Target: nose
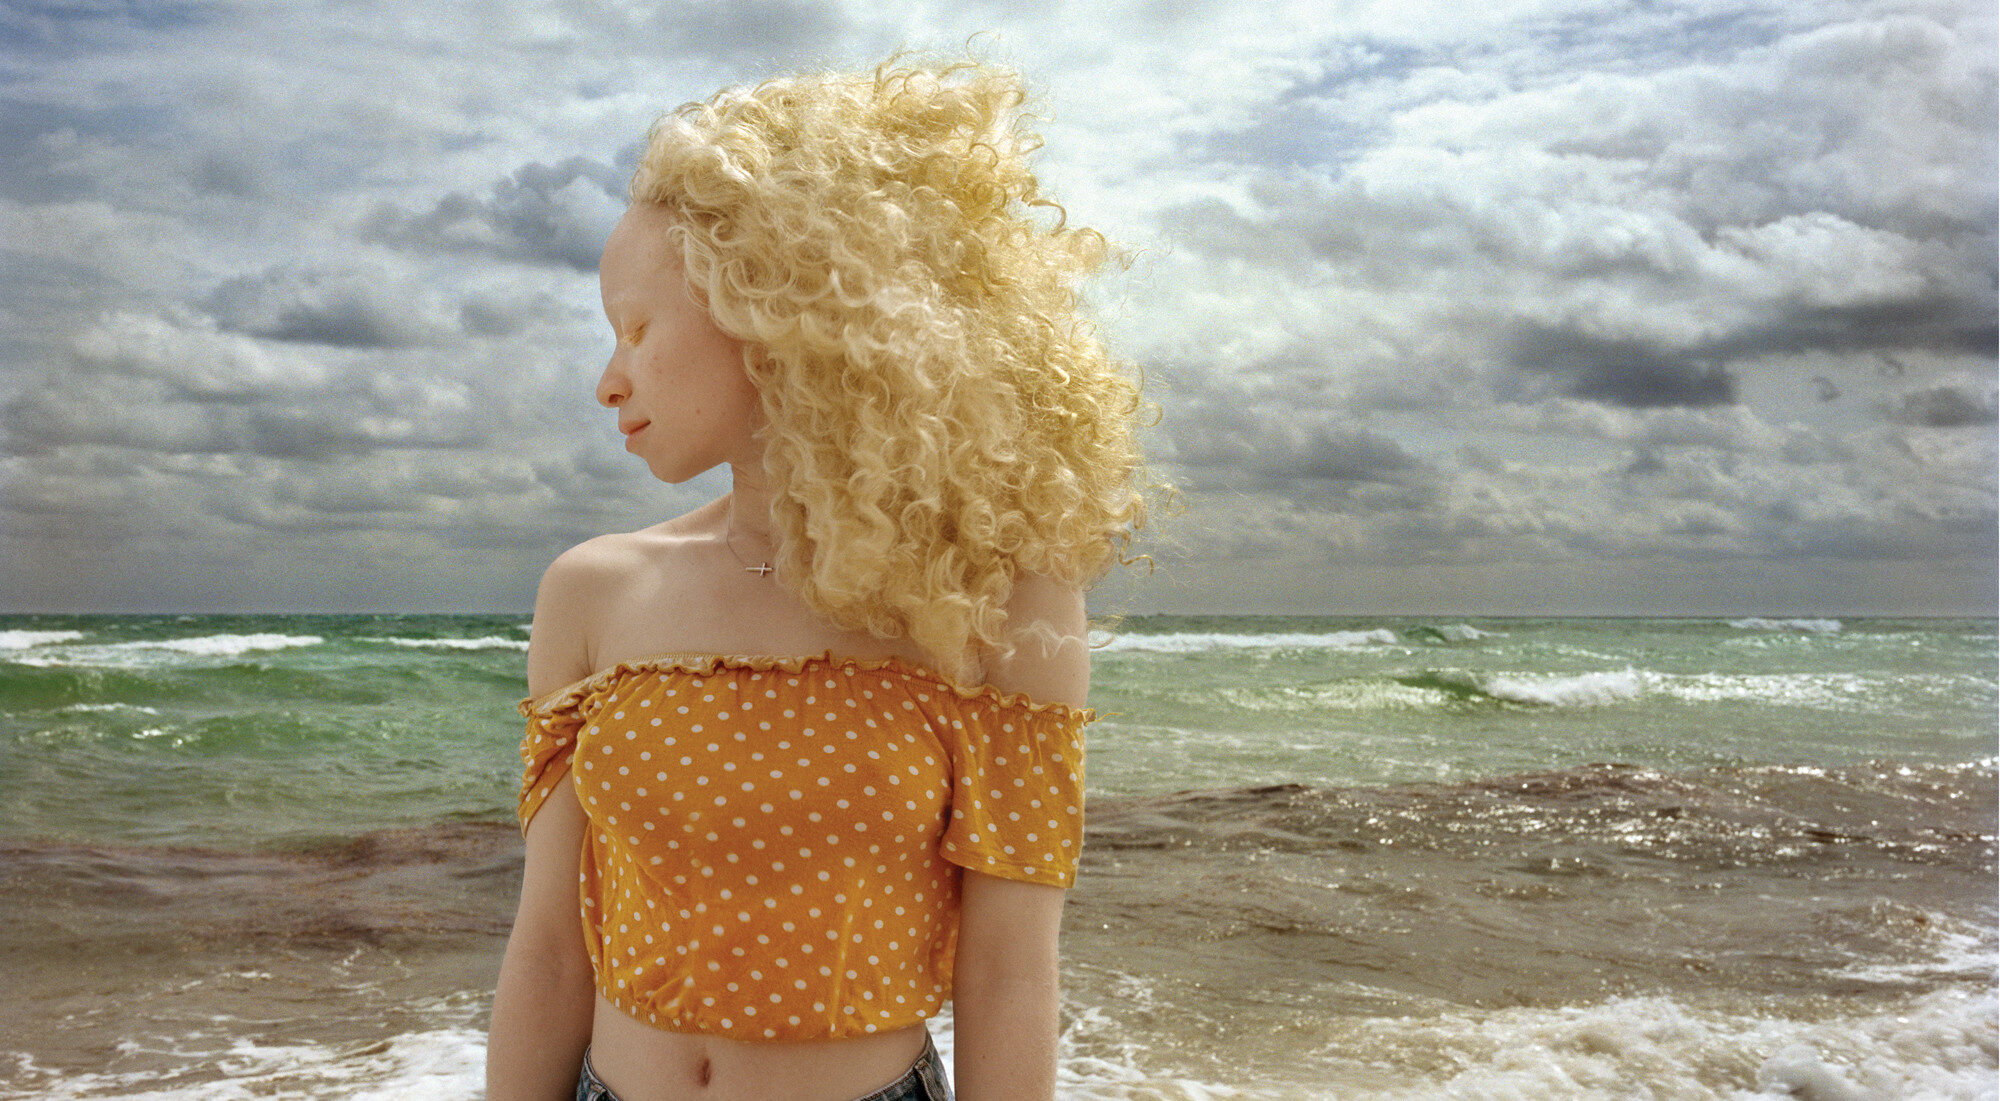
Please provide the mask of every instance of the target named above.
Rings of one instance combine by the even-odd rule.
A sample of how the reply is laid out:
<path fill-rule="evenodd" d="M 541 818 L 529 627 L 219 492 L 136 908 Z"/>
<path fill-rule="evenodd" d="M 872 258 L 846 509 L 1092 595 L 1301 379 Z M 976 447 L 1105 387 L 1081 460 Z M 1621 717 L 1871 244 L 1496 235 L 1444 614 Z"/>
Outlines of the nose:
<path fill-rule="evenodd" d="M 630 397 L 630 386 L 619 366 L 615 355 L 608 363 L 596 386 L 595 395 L 597 401 L 605 407 L 615 409 Z"/>

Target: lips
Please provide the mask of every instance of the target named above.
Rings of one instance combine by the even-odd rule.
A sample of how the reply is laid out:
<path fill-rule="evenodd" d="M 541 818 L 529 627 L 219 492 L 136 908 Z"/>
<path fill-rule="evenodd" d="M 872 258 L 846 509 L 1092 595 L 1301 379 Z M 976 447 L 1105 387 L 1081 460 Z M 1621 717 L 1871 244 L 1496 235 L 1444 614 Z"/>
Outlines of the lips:
<path fill-rule="evenodd" d="M 639 433 L 649 426 L 650 421 L 640 421 L 628 425 L 623 423 L 619 425 L 619 431 L 625 435 L 627 450 L 631 448 Z"/>

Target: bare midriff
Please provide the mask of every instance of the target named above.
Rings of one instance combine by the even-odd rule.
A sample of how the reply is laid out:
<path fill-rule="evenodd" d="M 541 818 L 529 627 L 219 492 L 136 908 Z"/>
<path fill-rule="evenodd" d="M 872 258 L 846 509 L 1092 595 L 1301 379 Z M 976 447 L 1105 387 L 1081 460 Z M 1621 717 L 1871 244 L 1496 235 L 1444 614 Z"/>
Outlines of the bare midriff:
<path fill-rule="evenodd" d="M 813 1101 L 849 1101 L 880 1089 L 905 1074 L 925 1047 L 923 1026 L 844 1039 L 783 1042 L 746 1041 L 667 1031 L 634 1020 L 599 994 L 596 1005 L 590 1051 L 592 1071 L 623 1101 L 758 1101 L 779 1097 Z"/>

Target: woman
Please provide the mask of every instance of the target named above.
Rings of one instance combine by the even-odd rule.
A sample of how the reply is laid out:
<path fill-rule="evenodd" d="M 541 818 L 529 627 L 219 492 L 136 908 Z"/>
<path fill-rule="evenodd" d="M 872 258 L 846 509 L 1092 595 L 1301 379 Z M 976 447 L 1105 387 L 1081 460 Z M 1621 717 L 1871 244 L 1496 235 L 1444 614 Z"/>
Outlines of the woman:
<path fill-rule="evenodd" d="M 1143 521 L 1131 424 L 1137 393 L 1077 318 L 1073 282 L 1105 261 L 1099 235 L 1065 227 L 1024 163 L 1036 140 L 1017 125 L 1018 82 L 988 67 L 897 68 L 792 77 L 689 105 L 655 126 L 600 268 L 605 311 L 618 343 L 596 392 L 652 474 L 675 484 L 727 463 L 732 491 L 704 507 L 646 530 L 591 539 L 557 558 L 540 584 L 531 639 L 521 815 L 527 842 L 525 881 L 492 1012 L 489 1098 L 949 1098 L 924 1021 L 952 1003 L 958 1095 L 967 1100 L 1052 1096 L 1057 1025 L 1057 929 L 1082 842 L 1082 744 L 1088 671 L 1082 591 Z"/>

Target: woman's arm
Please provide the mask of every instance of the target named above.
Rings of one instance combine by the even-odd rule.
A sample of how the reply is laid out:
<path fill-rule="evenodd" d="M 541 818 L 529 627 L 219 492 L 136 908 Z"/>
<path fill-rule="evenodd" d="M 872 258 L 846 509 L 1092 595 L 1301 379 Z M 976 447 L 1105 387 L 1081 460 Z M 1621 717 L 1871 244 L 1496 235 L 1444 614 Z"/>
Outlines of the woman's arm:
<path fill-rule="evenodd" d="M 525 873 L 519 910 L 507 944 L 491 1014 L 486 1067 L 487 1101 L 556 1101 L 573 1097 L 583 1054 L 589 1042 L 594 1001 L 594 974 L 584 946 L 578 895 L 578 857 L 586 821 L 571 787 L 564 782 L 547 800 L 528 827 Z"/>
<path fill-rule="evenodd" d="M 486 1073 L 488 1101 L 554 1101 L 573 1097 L 582 1058 L 590 1039 L 595 983 L 584 941 L 577 884 L 586 818 L 565 775 L 527 827 L 523 885 L 517 914 L 504 956 L 491 1014 Z M 590 606 L 592 573 L 580 548 L 559 558 L 545 574 L 538 594 L 528 660 L 530 695 L 538 698 L 587 675 L 590 669 L 583 615 Z"/>
<path fill-rule="evenodd" d="M 1059 931 L 1066 892 L 1059 887 L 1014 881 L 967 870 L 963 880 L 961 924 L 954 979 L 954 1086 L 960 1101 L 1045 1101 L 1054 1097 L 1059 1013 Z M 1024 694 L 1038 701 L 1084 707 L 1089 688 L 1089 664 L 1083 596 L 1075 588 L 1037 576 L 1019 579 L 1008 607 L 1015 652 L 987 659 L 986 680 L 1001 691 Z"/>
<path fill-rule="evenodd" d="M 1054 1096 L 1059 1007 L 1058 934 L 1066 892 L 1058 887 L 1018 882 L 969 871 L 964 873 L 961 926 L 954 980 L 954 1088 L 961 1101 L 1047 1101 Z"/>

